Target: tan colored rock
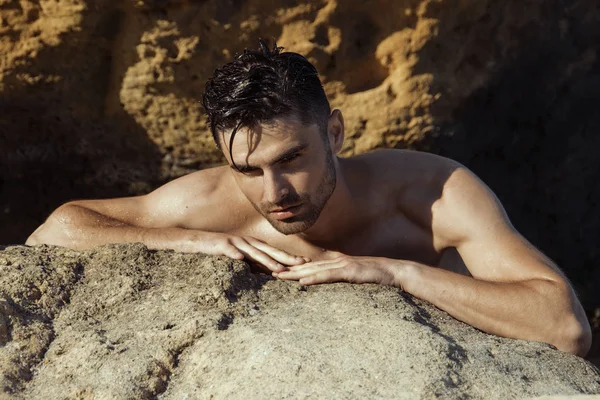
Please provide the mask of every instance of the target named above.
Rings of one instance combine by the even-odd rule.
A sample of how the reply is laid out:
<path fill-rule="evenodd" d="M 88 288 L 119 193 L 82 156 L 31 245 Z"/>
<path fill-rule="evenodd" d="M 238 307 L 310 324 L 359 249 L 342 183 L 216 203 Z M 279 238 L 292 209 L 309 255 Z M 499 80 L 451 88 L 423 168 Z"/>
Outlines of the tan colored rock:
<path fill-rule="evenodd" d="M 5 343 L 0 347 L 0 395 L 12 399 L 62 398 L 75 399 L 223 398 L 244 399 L 285 398 L 374 398 L 407 399 L 462 398 L 517 399 L 542 395 L 600 394 L 600 372 L 588 362 L 541 343 L 505 339 L 488 335 L 455 320 L 434 307 L 388 286 L 339 284 L 305 287 L 293 282 L 272 280 L 271 276 L 251 273 L 247 264 L 221 257 L 148 250 L 142 244 L 109 246 L 83 252 L 45 246 L 34 248 L 15 246 L 0 252 L 0 292 Z"/>
<path fill-rule="evenodd" d="M 465 1 L 448 8 L 437 0 L 360 2 L 348 0 L 315 0 L 282 5 L 261 1 L 233 3 L 214 0 L 201 2 L 181 1 L 130 1 L 120 5 L 107 1 L 44 1 L 37 3 L 27 1 L 3 0 L 6 4 L 0 11 L 4 33 L 0 48 L 5 56 L 0 61 L 0 92 L 19 101 L 19 90 L 31 90 L 31 96 L 45 92 L 32 103 L 44 107 L 44 118 L 66 115 L 80 124 L 111 122 L 125 133 L 134 121 L 163 155 L 168 155 L 163 176 L 176 176 L 192 168 L 212 165 L 222 160 L 210 137 L 200 103 L 204 84 L 214 69 L 247 47 L 254 48 L 259 37 L 272 38 L 287 49 L 305 54 L 319 69 L 333 105 L 346 110 L 348 137 L 344 155 L 356 154 L 380 147 L 409 146 L 421 140 L 438 123 L 449 120 L 452 106 L 486 83 L 491 68 L 498 61 L 493 54 L 486 54 L 476 42 L 489 28 L 485 22 L 496 6 L 486 1 Z M 505 22 L 500 32 L 506 31 L 506 46 L 511 46 L 509 30 L 513 31 L 537 18 L 538 9 L 532 6 L 528 14 Z M 87 146 L 86 132 L 75 142 L 76 149 L 62 149 L 63 155 L 79 148 L 85 157 L 96 149 Z M 429 48 L 432 37 L 446 35 L 451 46 L 434 52 Z M 475 70 L 467 61 L 476 57 L 480 68 Z M 39 158 L 39 151 L 32 149 L 29 162 Z M 460 70 L 470 70 L 463 80 Z M 20 129 L 9 123 L 5 129 Z M 51 60 L 44 56 L 47 52 L 53 55 Z"/>

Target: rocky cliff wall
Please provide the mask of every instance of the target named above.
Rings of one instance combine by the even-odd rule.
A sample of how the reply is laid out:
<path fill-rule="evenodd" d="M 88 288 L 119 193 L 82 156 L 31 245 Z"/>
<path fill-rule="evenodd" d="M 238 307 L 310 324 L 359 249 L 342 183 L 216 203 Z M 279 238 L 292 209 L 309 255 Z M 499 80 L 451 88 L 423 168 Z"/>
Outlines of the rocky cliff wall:
<path fill-rule="evenodd" d="M 382 147 L 396 147 L 428 150 L 460 160 L 482 177 L 500 197 L 517 228 L 563 267 L 575 284 L 591 317 L 600 306 L 599 195 L 600 162 L 596 153 L 599 143 L 600 115 L 596 110 L 600 100 L 600 13 L 596 0 L 503 1 L 476 0 L 384 0 L 362 1 L 340 0 L 281 1 L 247 0 L 93 0 L 0 0 L 0 243 L 20 243 L 60 203 L 75 198 L 116 196 L 146 192 L 167 179 L 221 162 L 220 156 L 211 141 L 199 101 L 204 83 L 213 69 L 247 47 L 254 47 L 259 37 L 274 38 L 287 49 L 304 53 L 317 65 L 333 106 L 343 109 L 349 132 L 343 155 L 351 155 Z"/>

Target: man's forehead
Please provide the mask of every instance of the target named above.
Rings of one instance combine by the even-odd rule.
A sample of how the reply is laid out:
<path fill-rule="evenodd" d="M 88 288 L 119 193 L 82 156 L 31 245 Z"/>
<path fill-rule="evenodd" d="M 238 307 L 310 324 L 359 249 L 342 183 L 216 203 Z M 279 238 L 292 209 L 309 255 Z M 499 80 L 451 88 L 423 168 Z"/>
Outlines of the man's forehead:
<path fill-rule="evenodd" d="M 241 134 L 248 136 L 260 136 L 264 135 L 276 137 L 291 136 L 301 134 L 309 133 L 318 128 L 316 124 L 304 124 L 296 115 L 290 115 L 272 119 L 272 120 L 257 123 L 250 126 L 240 126 L 239 129 L 232 128 L 224 130 L 220 135 L 225 140 L 229 139 L 235 130 L 236 137 Z"/>
<path fill-rule="evenodd" d="M 248 143 L 244 139 L 236 137 L 231 154 L 226 154 L 230 164 L 232 164 L 231 156 L 238 166 L 250 166 L 269 165 L 275 163 L 282 158 L 291 154 L 305 149 L 309 147 L 309 142 L 300 138 L 294 138 L 290 137 L 278 139 L 265 135 L 258 143 Z"/>
<path fill-rule="evenodd" d="M 280 118 L 250 127 L 240 127 L 236 132 L 233 142 L 231 142 L 231 137 L 233 130 L 229 130 L 221 135 L 221 148 L 228 157 L 231 150 L 235 160 L 245 160 L 253 155 L 258 156 L 262 153 L 264 157 L 278 153 L 284 152 L 288 149 L 300 146 L 307 146 L 312 140 L 314 135 L 319 133 L 319 129 L 316 124 L 310 125 L 306 125 L 294 118 L 289 117 L 287 118 Z"/>

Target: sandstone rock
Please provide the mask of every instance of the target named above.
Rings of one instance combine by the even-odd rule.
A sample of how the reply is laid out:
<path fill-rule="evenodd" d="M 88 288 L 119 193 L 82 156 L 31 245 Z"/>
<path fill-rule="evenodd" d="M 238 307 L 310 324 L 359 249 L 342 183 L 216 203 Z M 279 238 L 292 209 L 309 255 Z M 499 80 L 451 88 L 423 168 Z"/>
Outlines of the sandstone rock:
<path fill-rule="evenodd" d="M 5 398 L 141 399 L 157 397 L 167 399 L 198 398 L 382 398 L 407 399 L 460 398 L 513 399 L 549 395 L 600 394 L 600 372 L 585 360 L 556 350 L 546 344 L 506 339 L 488 335 L 453 319 L 430 305 L 388 286 L 339 284 L 305 287 L 293 282 L 276 281 L 265 275 L 252 273 L 247 264 L 221 257 L 147 250 L 143 245 L 111 245 L 83 252 L 45 246 L 31 248 L 15 245 L 0 252 L 0 341 L 0 390 Z"/>

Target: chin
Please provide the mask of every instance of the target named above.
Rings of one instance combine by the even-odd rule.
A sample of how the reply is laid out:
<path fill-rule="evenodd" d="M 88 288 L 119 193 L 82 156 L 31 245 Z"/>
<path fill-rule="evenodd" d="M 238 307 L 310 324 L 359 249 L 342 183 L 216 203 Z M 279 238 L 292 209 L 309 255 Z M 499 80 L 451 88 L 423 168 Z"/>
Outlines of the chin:
<path fill-rule="evenodd" d="M 308 214 L 310 215 L 297 216 L 290 218 L 286 220 L 276 220 L 267 218 L 268 222 L 279 232 L 285 235 L 291 235 L 301 233 L 307 230 L 314 225 L 319 215 Z"/>
<path fill-rule="evenodd" d="M 315 223 L 313 222 L 297 221 L 293 222 L 289 222 L 277 220 L 273 221 L 274 220 L 269 220 L 270 224 L 279 232 L 285 235 L 291 235 L 301 233 L 305 231 L 311 227 Z"/>

